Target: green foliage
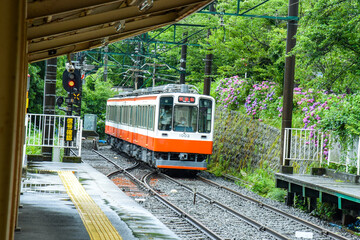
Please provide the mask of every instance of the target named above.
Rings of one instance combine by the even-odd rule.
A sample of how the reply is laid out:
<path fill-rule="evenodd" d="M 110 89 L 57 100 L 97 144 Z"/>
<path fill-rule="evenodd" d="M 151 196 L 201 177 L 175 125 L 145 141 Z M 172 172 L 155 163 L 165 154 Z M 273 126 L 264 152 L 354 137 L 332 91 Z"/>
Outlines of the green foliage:
<path fill-rule="evenodd" d="M 41 147 L 33 146 L 27 146 L 26 149 L 26 155 L 41 155 L 42 153 L 42 149 Z"/>
<path fill-rule="evenodd" d="M 336 205 L 328 203 L 321 203 L 318 198 L 317 201 L 317 207 L 311 213 L 311 215 L 318 217 L 321 219 L 328 221 L 332 221 L 333 220 L 333 216 L 336 212 Z"/>
<path fill-rule="evenodd" d="M 294 199 L 294 203 L 295 207 L 301 210 L 306 212 L 308 209 L 308 204 L 306 198 L 301 197 L 297 195 L 295 195 Z"/>
<path fill-rule="evenodd" d="M 241 174 L 241 179 L 242 179 L 246 182 L 250 182 L 252 185 L 249 186 L 250 190 L 262 196 L 267 197 L 271 197 L 277 200 L 279 200 L 283 201 L 283 196 L 281 191 L 276 190 L 275 185 L 274 173 L 268 166 L 266 162 L 264 162 L 262 166 L 259 168 L 254 169 L 250 168 L 247 168 L 246 173 Z"/>
<path fill-rule="evenodd" d="M 28 69 L 28 71 L 30 75 L 30 86 L 28 94 L 29 103 L 28 110 L 29 113 L 42 113 L 43 111 L 43 98 L 44 84 L 44 80 L 43 76 L 42 79 L 40 74 L 41 68 L 41 64 L 29 64 Z"/>
<path fill-rule="evenodd" d="M 267 198 L 271 198 L 272 199 L 280 202 L 284 202 L 285 200 L 285 196 L 287 195 L 287 191 L 283 189 L 277 188 L 274 187 L 273 189 L 272 187 L 266 196 Z"/>
<path fill-rule="evenodd" d="M 227 166 L 228 166 L 225 160 L 224 160 L 222 156 L 221 156 L 219 160 L 220 161 L 212 162 L 208 165 L 209 172 L 213 173 L 216 176 L 221 176 L 227 172 Z"/>
<path fill-rule="evenodd" d="M 297 37 L 297 45 L 294 52 L 297 57 L 297 69 L 296 73 L 300 83 L 318 89 L 332 90 L 337 92 L 354 91 L 359 90 L 360 70 L 360 5 L 360 1 L 326 0 L 312 0 L 301 3 L 303 10 L 299 26 Z"/>
<path fill-rule="evenodd" d="M 345 172 L 352 174 L 357 174 L 357 167 L 355 166 L 348 166 L 348 170 L 346 171 L 346 166 L 335 163 L 331 163 L 329 164 L 322 164 L 324 165 L 322 166 L 327 168 L 336 170 L 338 172 Z"/>
<path fill-rule="evenodd" d="M 115 92 L 111 89 L 112 87 L 112 83 L 108 81 L 108 82 L 101 81 L 99 76 L 102 76 L 103 69 L 99 69 L 97 73 L 88 76 L 85 80 L 85 84 L 83 85 L 82 106 L 82 116 L 85 114 L 93 114 L 97 115 L 98 119 L 97 124 L 97 131 L 102 139 L 105 137 L 105 127 L 106 107 L 107 99 L 114 96 Z"/>

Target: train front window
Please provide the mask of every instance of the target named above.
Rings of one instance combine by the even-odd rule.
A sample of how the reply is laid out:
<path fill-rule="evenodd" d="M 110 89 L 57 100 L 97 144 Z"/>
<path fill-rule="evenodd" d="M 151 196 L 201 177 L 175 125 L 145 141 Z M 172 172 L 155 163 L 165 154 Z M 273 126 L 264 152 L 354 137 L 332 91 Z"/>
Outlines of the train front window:
<path fill-rule="evenodd" d="M 193 106 L 188 106 L 176 105 L 174 108 L 174 124 L 173 122 L 174 127 L 174 131 L 185 132 L 196 132 L 197 130 L 197 111 L 198 113 L 197 107 Z"/>
<path fill-rule="evenodd" d="M 170 131 L 172 127 L 171 125 L 172 121 L 173 103 L 173 97 L 161 97 L 160 100 L 159 118 L 159 122 L 158 126 L 159 130 Z"/>
<path fill-rule="evenodd" d="M 199 132 L 202 133 L 209 133 L 211 132 L 211 128 L 212 110 L 212 101 L 207 99 L 200 99 L 199 104 Z"/>

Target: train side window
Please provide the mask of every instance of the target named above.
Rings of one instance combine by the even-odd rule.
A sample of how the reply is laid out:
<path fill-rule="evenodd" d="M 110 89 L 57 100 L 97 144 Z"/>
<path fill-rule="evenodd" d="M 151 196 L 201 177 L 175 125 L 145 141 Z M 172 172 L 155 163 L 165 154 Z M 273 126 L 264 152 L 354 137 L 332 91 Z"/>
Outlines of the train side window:
<path fill-rule="evenodd" d="M 114 106 L 111 106 L 110 109 L 110 120 L 113 121 L 114 121 Z"/>
<path fill-rule="evenodd" d="M 129 126 L 130 126 L 134 125 L 132 124 L 133 118 L 133 107 L 131 106 L 129 106 Z"/>
<path fill-rule="evenodd" d="M 149 120 L 150 120 L 149 124 L 149 128 L 150 130 L 154 130 L 154 106 L 150 106 L 149 109 Z"/>
<path fill-rule="evenodd" d="M 126 108 L 128 107 L 124 106 L 123 107 L 123 118 L 124 116 L 123 122 L 125 126 L 126 124 Z"/>
<path fill-rule="evenodd" d="M 144 106 L 144 121 L 143 126 L 146 130 L 147 126 L 147 108 L 148 107 Z"/>
<path fill-rule="evenodd" d="M 134 126 L 137 127 L 138 127 L 138 106 L 135 106 L 135 119 Z"/>
<path fill-rule="evenodd" d="M 146 106 L 143 106 L 143 128 L 147 129 L 146 128 Z"/>
<path fill-rule="evenodd" d="M 121 105 L 120 107 L 120 122 L 122 125 L 123 119 L 123 110 L 121 109 L 123 109 Z"/>
<path fill-rule="evenodd" d="M 130 122 L 131 118 L 130 120 L 131 116 L 131 106 L 128 106 L 127 109 L 128 113 L 127 111 L 127 125 L 130 126 Z"/>
<path fill-rule="evenodd" d="M 159 117 L 159 124 L 158 126 L 159 130 L 170 131 L 172 128 L 172 123 L 173 103 L 173 97 L 162 97 L 160 98 Z"/>
<path fill-rule="evenodd" d="M 120 111 L 120 107 L 118 106 L 116 106 L 116 123 L 120 122 L 119 121 L 119 117 L 120 113 L 119 115 Z"/>
<path fill-rule="evenodd" d="M 142 110 L 143 112 L 143 106 L 140 106 L 139 113 L 140 113 L 139 124 L 140 128 L 142 128 L 142 123 L 143 115 Z"/>
<path fill-rule="evenodd" d="M 147 105 L 145 108 L 145 113 L 146 117 L 145 122 L 145 128 L 148 129 L 149 127 L 149 116 L 148 118 L 149 114 L 148 116 L 149 108 Z"/>
<path fill-rule="evenodd" d="M 142 127 L 145 128 L 146 128 L 146 108 L 147 107 L 143 106 L 142 113 L 143 118 L 142 119 Z"/>
<path fill-rule="evenodd" d="M 119 123 L 121 123 L 122 115 L 122 111 L 121 113 L 122 109 L 122 106 L 119 106 Z"/>
<path fill-rule="evenodd" d="M 132 109 L 133 109 L 132 112 L 132 124 L 131 124 L 134 128 L 136 125 L 136 106 L 133 106 Z"/>
<path fill-rule="evenodd" d="M 122 116 L 123 118 L 122 123 L 125 124 L 126 118 L 126 110 L 125 112 L 126 108 L 125 106 L 121 107 L 123 108 L 122 111 Z"/>
<path fill-rule="evenodd" d="M 127 114 L 128 110 L 127 112 L 128 108 L 127 106 L 124 106 L 124 124 L 127 125 Z"/>
<path fill-rule="evenodd" d="M 207 99 L 200 99 L 199 104 L 199 132 L 202 133 L 209 133 L 211 132 L 211 128 L 212 110 L 212 101 Z"/>

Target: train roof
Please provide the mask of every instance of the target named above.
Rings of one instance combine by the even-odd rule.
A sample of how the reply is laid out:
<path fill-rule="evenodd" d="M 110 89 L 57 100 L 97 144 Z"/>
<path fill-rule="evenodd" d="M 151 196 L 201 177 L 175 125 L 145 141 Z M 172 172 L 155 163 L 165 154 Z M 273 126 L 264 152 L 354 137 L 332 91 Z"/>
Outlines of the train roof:
<path fill-rule="evenodd" d="M 169 85 L 164 85 L 160 86 L 152 87 L 125 92 L 123 92 L 115 96 L 114 97 L 114 98 L 133 97 L 148 95 L 153 95 L 165 93 L 184 93 L 199 94 L 198 90 L 195 86 L 191 85 L 181 84 L 167 84 Z"/>

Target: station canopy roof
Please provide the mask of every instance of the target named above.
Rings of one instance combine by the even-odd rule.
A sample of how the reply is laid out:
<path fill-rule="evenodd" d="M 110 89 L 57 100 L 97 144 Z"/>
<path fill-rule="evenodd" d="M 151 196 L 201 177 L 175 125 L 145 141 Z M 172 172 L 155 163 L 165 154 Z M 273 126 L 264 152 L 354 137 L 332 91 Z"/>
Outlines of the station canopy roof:
<path fill-rule="evenodd" d="M 34 62 L 70 53 L 77 52 L 104 46 L 107 44 L 138 35 L 174 23 L 199 10 L 214 0 L 28 0 L 26 21 L 27 27 L 28 57 L 28 62 Z"/>

